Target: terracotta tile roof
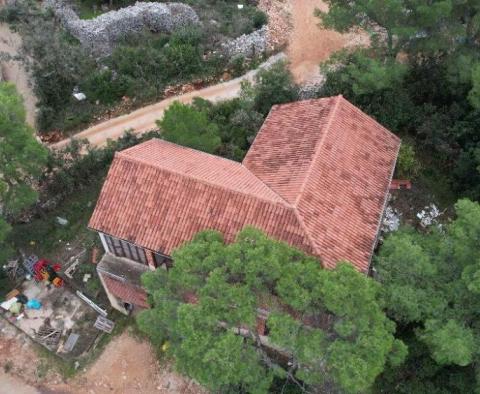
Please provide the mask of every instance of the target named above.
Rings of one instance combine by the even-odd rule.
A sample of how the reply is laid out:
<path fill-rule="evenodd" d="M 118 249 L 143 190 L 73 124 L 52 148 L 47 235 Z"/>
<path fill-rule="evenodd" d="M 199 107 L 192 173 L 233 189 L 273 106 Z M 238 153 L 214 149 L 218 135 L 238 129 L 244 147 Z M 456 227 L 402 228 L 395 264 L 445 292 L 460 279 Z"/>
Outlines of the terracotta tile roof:
<path fill-rule="evenodd" d="M 284 241 L 320 258 L 326 267 L 332 267 L 341 259 L 350 260 L 361 272 L 368 269 L 400 144 L 398 138 L 344 99 L 340 96 L 274 106 L 242 164 L 159 140 L 152 140 L 116 154 L 89 225 L 94 229 L 168 255 L 175 248 L 188 241 L 200 230 L 215 229 L 224 233 L 227 242 L 233 241 L 235 234 L 247 225 L 258 227 L 273 237 Z"/>
<path fill-rule="evenodd" d="M 237 232 L 248 225 L 258 227 L 277 238 L 311 251 L 308 238 L 297 220 L 295 211 L 244 167 L 238 163 L 159 140 L 152 140 L 116 154 L 89 224 L 91 228 L 168 255 L 177 247 L 189 240 L 200 230 L 213 229 L 221 231 L 227 241 L 233 241 Z M 210 164 L 210 174 L 206 170 L 205 159 Z M 176 157 L 178 161 L 178 166 L 173 165 Z M 147 151 L 147 159 L 142 156 Z M 167 164 L 163 166 L 165 157 Z"/>
<path fill-rule="evenodd" d="M 127 302 L 143 308 L 149 308 L 146 291 L 142 289 L 127 282 L 120 281 L 103 274 L 101 274 L 106 286 L 111 293 L 115 296 L 122 300 L 123 302 Z"/>

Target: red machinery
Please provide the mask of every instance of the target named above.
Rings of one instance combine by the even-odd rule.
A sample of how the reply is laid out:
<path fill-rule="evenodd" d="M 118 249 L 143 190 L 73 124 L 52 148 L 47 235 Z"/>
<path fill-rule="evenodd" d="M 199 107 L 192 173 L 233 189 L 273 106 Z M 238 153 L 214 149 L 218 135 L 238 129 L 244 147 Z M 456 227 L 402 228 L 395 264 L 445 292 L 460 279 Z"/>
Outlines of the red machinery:
<path fill-rule="evenodd" d="M 61 267 L 60 264 L 51 264 L 49 260 L 44 259 L 40 259 L 34 264 L 33 269 L 34 273 L 34 277 L 37 281 L 41 281 L 45 280 L 52 283 L 55 287 L 61 287 L 63 284 L 63 280 L 57 274 Z"/>

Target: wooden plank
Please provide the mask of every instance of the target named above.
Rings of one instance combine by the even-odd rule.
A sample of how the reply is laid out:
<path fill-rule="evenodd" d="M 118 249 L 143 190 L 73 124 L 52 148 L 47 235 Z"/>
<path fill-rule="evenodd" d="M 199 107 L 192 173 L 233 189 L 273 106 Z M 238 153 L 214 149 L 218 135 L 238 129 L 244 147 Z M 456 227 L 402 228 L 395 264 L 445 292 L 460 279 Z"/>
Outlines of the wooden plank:
<path fill-rule="evenodd" d="M 101 308 L 91 300 L 82 293 L 81 292 L 77 290 L 76 293 L 79 298 L 80 298 L 90 306 L 96 311 L 100 314 L 105 317 L 107 316 L 107 311 Z"/>

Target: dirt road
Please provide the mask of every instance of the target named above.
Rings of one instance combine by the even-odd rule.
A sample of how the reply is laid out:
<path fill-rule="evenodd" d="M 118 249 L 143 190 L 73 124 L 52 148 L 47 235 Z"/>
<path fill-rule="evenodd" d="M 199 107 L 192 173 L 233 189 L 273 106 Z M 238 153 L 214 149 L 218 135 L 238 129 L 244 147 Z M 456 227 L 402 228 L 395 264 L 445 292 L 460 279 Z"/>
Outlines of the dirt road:
<path fill-rule="evenodd" d="M 318 28 L 319 19 L 313 16 L 315 8 L 326 9 L 324 2 L 320 0 L 283 0 L 284 6 L 291 14 L 290 21 L 286 22 L 284 17 L 278 13 L 278 7 L 269 7 L 276 12 L 275 18 L 281 29 L 290 24 L 291 30 L 288 36 L 287 57 L 295 80 L 299 83 L 316 82 L 321 80 L 319 69 L 319 63 L 325 60 L 334 52 L 345 46 L 365 44 L 365 36 L 352 34 L 344 35 L 331 31 Z M 105 145 L 108 139 L 115 139 L 122 135 L 126 129 L 134 129 L 138 134 L 156 128 L 155 121 L 161 118 L 165 109 L 175 100 L 185 103 L 191 102 L 194 97 L 201 97 L 213 101 L 225 100 L 237 96 L 240 90 L 240 85 L 243 79 L 252 80 L 256 71 L 252 71 L 246 76 L 189 93 L 164 100 L 129 113 L 103 122 L 93 126 L 75 135 L 75 138 L 88 139 L 91 145 L 99 147 Z M 51 146 L 55 148 L 62 148 L 72 140 L 66 139 Z M 270 59 L 270 63 L 284 56 L 280 55 Z"/>
<path fill-rule="evenodd" d="M 358 33 L 341 34 L 331 30 L 321 29 L 318 25 L 321 20 L 313 15 L 316 8 L 322 11 L 327 11 L 329 7 L 321 0 L 290 0 L 291 4 L 291 22 L 292 28 L 286 53 L 290 63 L 290 69 L 297 83 L 313 83 L 321 81 L 322 77 L 320 73 L 319 64 L 329 58 L 331 54 L 342 48 L 357 45 L 368 45 L 368 39 L 367 35 Z"/>
<path fill-rule="evenodd" d="M 314 16 L 314 11 L 316 7 L 323 11 L 327 11 L 327 7 L 322 0 L 291 0 L 292 4 L 291 10 L 292 26 L 287 52 L 290 63 L 290 69 L 297 83 L 311 82 L 320 78 L 319 63 L 325 60 L 335 51 L 343 47 L 347 41 L 345 37 L 334 31 L 325 30 L 318 27 L 319 19 Z"/>
<path fill-rule="evenodd" d="M 257 70 L 252 70 L 244 76 L 222 83 L 178 96 L 172 97 L 142 108 L 125 115 L 114 118 L 93 126 L 75 135 L 75 139 L 88 139 L 91 145 L 99 147 L 105 145 L 108 139 L 115 139 L 121 136 L 125 130 L 134 129 L 139 134 L 156 128 L 156 120 L 161 119 L 164 111 L 169 105 L 175 101 L 179 101 L 183 103 L 190 103 L 196 97 L 201 97 L 214 102 L 229 99 L 237 96 L 241 88 L 241 82 L 245 80 L 253 80 Z M 261 64 L 260 68 L 267 67 L 275 62 L 285 58 L 285 54 L 281 53 L 271 57 L 267 62 Z M 69 143 L 72 139 L 66 139 L 51 145 L 54 148 L 61 148 Z"/>
<path fill-rule="evenodd" d="M 33 128 L 35 121 L 35 112 L 37 100 L 29 83 L 31 79 L 23 64 L 18 61 L 10 61 L 6 62 L 0 62 L 0 72 L 5 80 L 15 84 L 19 93 L 22 95 L 26 111 L 27 121 Z M 21 37 L 10 29 L 6 24 L 0 22 L 0 52 L 4 52 L 13 56 L 18 54 L 18 52 L 21 46 Z"/>
<path fill-rule="evenodd" d="M 173 371 L 170 364 L 166 362 L 159 363 L 152 347 L 147 341 L 138 339 L 131 335 L 128 330 L 111 341 L 97 360 L 73 378 L 65 382 L 58 373 L 51 370 L 36 354 L 29 339 L 11 326 L 6 326 L 0 320 L 0 352 L 1 356 L 0 371 L 0 394 L 126 394 L 207 394 L 202 388 L 189 379 L 180 375 Z M 8 373 L 4 372 L 8 368 Z"/>

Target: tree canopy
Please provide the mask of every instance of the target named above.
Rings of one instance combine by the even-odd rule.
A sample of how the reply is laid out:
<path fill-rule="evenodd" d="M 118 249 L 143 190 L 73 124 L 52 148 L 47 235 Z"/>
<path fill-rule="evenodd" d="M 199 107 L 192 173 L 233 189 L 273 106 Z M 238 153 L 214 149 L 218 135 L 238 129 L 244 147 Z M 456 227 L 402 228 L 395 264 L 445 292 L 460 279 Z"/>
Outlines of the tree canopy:
<path fill-rule="evenodd" d="M 385 242 L 376 261 L 378 279 L 384 286 L 387 312 L 402 326 L 401 332 L 418 348 L 404 368 L 399 371 L 398 375 L 413 376 L 405 392 L 414 392 L 419 386 L 426 387 L 434 381 L 438 390 L 450 384 L 445 377 L 438 383 L 439 377 L 452 371 L 462 374 L 463 387 L 452 386 L 448 388 L 460 392 L 474 392 L 473 386 L 465 387 L 470 381 L 479 359 L 480 351 L 478 345 L 480 338 L 478 329 L 480 322 L 478 311 L 480 307 L 480 250 L 479 246 L 480 232 L 480 204 L 461 199 L 456 205 L 456 219 L 444 228 L 424 235 L 409 228 L 390 235 Z M 430 358 L 435 362 L 432 366 L 416 376 L 412 372 L 423 358 Z M 477 381 L 476 388 L 480 387 Z"/>
<path fill-rule="evenodd" d="M 405 355 L 405 345 L 393 337 L 394 325 L 382 312 L 379 285 L 347 263 L 340 263 L 335 270 L 323 270 L 318 261 L 283 243 L 271 239 L 256 229 L 246 228 L 237 235 L 236 242 L 227 245 L 219 232 L 210 231 L 199 233 L 193 240 L 173 253 L 174 267 L 168 271 L 158 270 L 144 274 L 144 285 L 151 297 L 152 308 L 139 313 L 138 325 L 158 344 L 167 339 L 171 342 L 170 350 L 178 369 L 213 390 L 224 392 L 240 392 L 263 393 L 268 391 L 274 377 L 296 382 L 302 388 L 336 387 L 345 392 L 357 393 L 368 389 L 387 364 L 397 365 Z M 259 317 L 263 313 L 266 319 L 267 337 L 261 337 L 256 329 Z"/>
<path fill-rule="evenodd" d="M 168 141 L 210 153 L 212 153 L 220 146 L 221 142 L 218 131 L 218 126 L 214 123 L 210 122 L 205 111 L 199 110 L 189 105 L 186 105 L 176 101 L 166 110 L 162 119 L 157 122 L 162 131 L 162 137 Z"/>
<path fill-rule="evenodd" d="M 343 32 L 358 29 L 371 37 L 371 45 L 365 48 L 351 48 L 337 53 L 322 66 L 326 81 L 319 94 L 323 96 L 341 94 L 395 133 L 414 141 L 418 155 L 430 163 L 429 176 L 437 172 L 435 182 L 442 183 L 444 189 L 451 189 L 459 197 L 480 198 L 480 145 L 477 131 L 480 125 L 479 96 L 480 76 L 480 8 L 475 0 L 458 1 L 444 0 L 425 1 L 389 0 L 362 0 L 356 1 L 328 0 L 329 11 L 316 11 L 321 25 Z"/>
<path fill-rule="evenodd" d="M 480 35 L 480 9 L 476 0 L 457 1 L 447 0 L 435 0 L 431 1 L 417 0 L 413 1 L 405 0 L 359 0 L 355 1 L 333 0 L 326 0 L 329 7 L 327 12 L 316 11 L 325 27 L 334 29 L 341 32 L 345 32 L 358 27 L 369 33 L 373 43 L 377 47 L 384 48 L 389 56 L 395 56 L 401 51 L 429 54 L 438 54 L 438 52 L 448 52 L 463 47 L 478 48 Z"/>
<path fill-rule="evenodd" d="M 10 229 L 9 221 L 22 210 L 34 203 L 37 199 L 37 193 L 32 186 L 33 180 L 41 174 L 47 159 L 47 150 L 34 138 L 34 133 L 26 123 L 22 98 L 16 91 L 14 85 L 0 81 L 0 215 L 0 260 L 8 255 L 11 251 L 5 242 Z"/>

